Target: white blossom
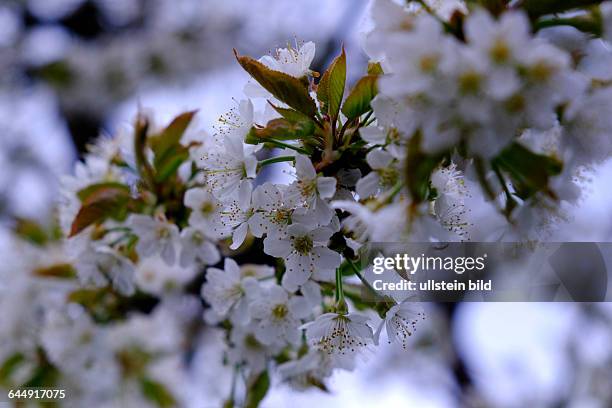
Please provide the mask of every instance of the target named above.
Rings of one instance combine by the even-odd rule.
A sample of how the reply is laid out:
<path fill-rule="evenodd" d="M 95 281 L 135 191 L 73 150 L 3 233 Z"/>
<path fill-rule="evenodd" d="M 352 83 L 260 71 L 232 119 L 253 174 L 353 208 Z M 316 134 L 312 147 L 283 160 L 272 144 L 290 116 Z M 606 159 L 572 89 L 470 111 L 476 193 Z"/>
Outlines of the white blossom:
<path fill-rule="evenodd" d="M 413 334 L 416 329 L 416 325 L 418 321 L 424 319 L 424 313 L 422 307 L 416 303 L 411 301 L 411 298 L 391 307 L 386 313 L 384 318 L 381 322 L 374 335 L 374 340 L 377 345 L 380 340 L 380 335 L 384 326 L 387 334 L 389 343 L 396 342 L 400 343 L 405 350 L 407 347 L 408 338 Z"/>
<path fill-rule="evenodd" d="M 178 227 L 174 224 L 167 221 L 154 218 L 146 215 L 135 214 L 130 216 L 127 224 L 138 238 L 136 246 L 139 255 L 143 257 L 159 254 L 166 264 L 171 265 L 175 262 L 176 254 L 176 246 L 178 242 L 179 234 Z"/>
<path fill-rule="evenodd" d="M 301 338 L 301 333 L 298 328 L 300 325 L 300 319 L 307 317 L 312 312 L 305 298 L 301 296 L 290 296 L 285 289 L 277 285 L 261 289 L 254 297 L 251 301 L 249 306 L 250 314 L 254 322 L 254 332 L 257 339 L 267 345 L 274 344 L 282 345 L 287 344 L 298 345 Z"/>
<path fill-rule="evenodd" d="M 353 313 L 347 314 L 329 313 L 325 313 L 316 318 L 313 322 L 310 322 L 302 326 L 306 331 L 306 337 L 311 344 L 318 349 L 332 355 L 352 355 L 358 352 L 367 346 L 373 339 L 373 333 L 371 327 L 365 323 L 370 319 L 365 316 Z"/>
<path fill-rule="evenodd" d="M 322 227 L 316 228 L 301 224 L 292 224 L 287 229 L 286 235 L 269 235 L 264 241 L 264 252 L 270 255 L 284 259 L 286 268 L 282 281 L 283 287 L 292 292 L 296 291 L 300 286 L 304 284 L 311 278 L 315 280 L 332 281 L 334 276 L 334 272 L 341 262 L 341 255 L 326 246 L 333 232 L 330 228 Z"/>
<path fill-rule="evenodd" d="M 256 290 L 258 286 L 257 280 L 266 278 L 273 275 L 274 269 L 270 267 L 253 265 L 247 265 L 240 267 L 232 258 L 226 258 L 224 264 L 224 270 L 216 268 L 208 268 L 206 276 L 206 282 L 202 287 L 201 294 L 205 301 L 209 303 L 214 311 L 221 317 L 227 317 L 229 313 L 231 320 L 241 324 L 246 324 L 250 319 L 248 304 L 246 297 L 246 293 L 250 290 Z"/>
<path fill-rule="evenodd" d="M 330 199 L 335 195 L 337 180 L 332 177 L 326 177 L 317 175 L 316 171 L 310 159 L 302 155 L 296 155 L 295 167 L 297 180 L 290 184 L 285 195 L 286 199 L 299 206 L 304 206 L 309 214 L 310 212 L 316 221 L 321 225 L 328 225 L 334 213 L 324 199 Z"/>
<path fill-rule="evenodd" d="M 212 264 L 216 264 L 220 259 L 220 255 L 218 250 L 211 238 L 206 236 L 205 232 L 197 228 L 191 227 L 186 227 L 181 231 L 180 236 L 181 247 L 180 258 L 180 263 L 181 267 L 187 267 L 197 262 L 205 265 Z"/>
<path fill-rule="evenodd" d="M 178 264 L 169 265 L 158 256 L 151 256 L 140 260 L 136 267 L 135 276 L 135 282 L 139 289 L 147 293 L 158 295 L 162 295 L 179 291 L 187 284 L 194 279 L 197 273 L 197 269 L 195 265 L 190 265 L 185 267 Z"/>
<path fill-rule="evenodd" d="M 236 191 L 236 189 L 244 183 L 249 183 L 248 179 L 252 179 L 256 177 L 257 163 L 253 146 L 245 145 L 242 141 L 242 137 L 230 136 L 226 136 L 223 140 L 223 145 L 204 153 L 201 165 L 207 187 L 220 198 L 227 197 Z"/>
<path fill-rule="evenodd" d="M 275 185 L 271 183 L 266 183 L 254 189 L 252 197 L 252 204 L 254 209 L 252 217 L 249 220 L 249 227 L 254 236 L 261 237 L 265 234 L 283 235 L 290 223 L 294 208 L 291 202 L 286 199 L 284 191 L 280 185 Z"/>
<path fill-rule="evenodd" d="M 194 227 L 198 228 L 205 232 L 208 236 L 220 238 L 229 235 L 229 227 L 222 223 L 221 213 L 223 209 L 223 204 L 211 193 L 205 189 L 201 188 L 191 188 L 185 194 L 184 203 L 187 208 L 191 209 L 191 213 L 189 217 L 189 224 Z"/>

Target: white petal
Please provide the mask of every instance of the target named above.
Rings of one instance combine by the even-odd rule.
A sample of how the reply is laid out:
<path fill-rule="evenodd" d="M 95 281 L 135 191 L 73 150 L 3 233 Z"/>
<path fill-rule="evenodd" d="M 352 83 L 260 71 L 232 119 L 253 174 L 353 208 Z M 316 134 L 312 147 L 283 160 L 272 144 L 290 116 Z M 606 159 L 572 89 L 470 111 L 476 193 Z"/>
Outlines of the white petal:
<path fill-rule="evenodd" d="M 366 160 L 369 166 L 373 169 L 383 169 L 389 166 L 393 159 L 392 155 L 384 150 L 380 149 L 376 149 L 369 152 L 366 157 Z"/>
<path fill-rule="evenodd" d="M 341 263 L 341 255 L 338 253 L 326 247 L 317 247 L 313 249 L 313 254 L 318 257 L 316 260 L 317 269 L 328 270 L 335 270 Z"/>
<path fill-rule="evenodd" d="M 230 258 L 225 258 L 224 267 L 224 269 L 225 273 L 234 279 L 238 280 L 240 277 L 240 268 L 236 261 Z"/>
<path fill-rule="evenodd" d="M 313 165 L 309 158 L 303 155 L 296 155 L 296 164 L 295 162 L 296 173 L 299 179 L 303 179 L 308 180 L 314 179 L 316 176 L 316 172 Z"/>
<path fill-rule="evenodd" d="M 269 255 L 276 257 L 282 258 L 288 256 L 291 250 L 291 244 L 289 240 L 284 237 L 280 236 L 267 236 L 264 242 L 264 252 Z"/>
<path fill-rule="evenodd" d="M 381 128 L 377 126 L 368 126 L 370 127 L 363 128 L 359 130 L 359 134 L 360 134 L 363 140 L 369 143 L 379 145 L 385 143 L 386 139 L 386 132 Z"/>
<path fill-rule="evenodd" d="M 321 198 L 331 198 L 334 196 L 337 182 L 335 178 L 331 177 L 317 177 L 317 190 Z"/>
<path fill-rule="evenodd" d="M 373 171 L 362 178 L 357 182 L 356 187 L 356 191 L 360 199 L 364 199 L 374 195 L 378 192 L 379 187 L 380 183 L 380 178 L 377 173 Z"/>
<path fill-rule="evenodd" d="M 294 292 L 298 290 L 298 288 L 308 280 L 311 274 L 306 270 L 302 268 L 294 268 L 290 270 L 288 269 L 283 276 L 282 281 L 282 286 L 290 292 Z"/>
<path fill-rule="evenodd" d="M 245 172 L 247 177 L 250 178 L 255 178 L 257 174 L 257 160 L 255 156 L 253 155 L 249 155 L 244 158 L 244 160 Z"/>
<path fill-rule="evenodd" d="M 312 309 L 307 299 L 301 296 L 293 296 L 289 301 L 288 307 L 290 311 L 295 317 L 300 319 L 308 316 L 312 313 Z"/>
<path fill-rule="evenodd" d="M 239 227 L 234 230 L 232 237 L 232 243 L 230 247 L 230 249 L 235 250 L 239 248 L 241 246 L 245 239 L 247 234 L 248 228 L 248 224 L 246 223 L 242 223 Z"/>

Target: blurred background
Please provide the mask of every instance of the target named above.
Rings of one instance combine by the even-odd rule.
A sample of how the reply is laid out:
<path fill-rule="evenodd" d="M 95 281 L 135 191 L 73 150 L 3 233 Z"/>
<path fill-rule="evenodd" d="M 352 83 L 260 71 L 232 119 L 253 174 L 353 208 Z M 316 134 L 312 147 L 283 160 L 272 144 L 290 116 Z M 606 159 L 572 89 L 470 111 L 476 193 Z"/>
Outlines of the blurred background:
<path fill-rule="evenodd" d="M 183 110 L 198 109 L 201 126 L 211 130 L 219 116 L 234 106 L 248 77 L 234 61 L 232 48 L 256 58 L 295 41 L 314 41 L 318 47 L 313 69 L 319 72 L 345 45 L 349 59 L 349 78 L 355 79 L 368 63 L 360 48 L 360 39 L 367 22 L 368 0 L 0 0 L 0 227 L 16 216 L 43 220 L 49 216 L 58 185 L 58 178 L 71 170 L 89 142 L 102 133 L 112 134 L 123 124 L 130 122 L 139 107 L 153 111 L 162 123 Z M 384 407 L 612 407 L 612 306 L 605 304 L 493 304 L 467 303 L 446 305 L 426 305 L 427 320 L 420 325 L 408 351 L 386 343 L 376 354 L 365 355 L 355 372 L 338 372 L 331 380 L 328 393 L 317 391 L 297 392 L 279 384 L 264 401 L 263 407 L 357 406 Z M 566 241 L 609 241 L 612 235 L 612 191 L 609 187 L 612 162 L 592 170 L 591 189 L 559 236 Z M 199 406 L 215 406 L 208 403 L 227 393 L 213 380 L 202 383 Z M 217 357 L 199 356 L 198 365 L 208 379 Z"/>

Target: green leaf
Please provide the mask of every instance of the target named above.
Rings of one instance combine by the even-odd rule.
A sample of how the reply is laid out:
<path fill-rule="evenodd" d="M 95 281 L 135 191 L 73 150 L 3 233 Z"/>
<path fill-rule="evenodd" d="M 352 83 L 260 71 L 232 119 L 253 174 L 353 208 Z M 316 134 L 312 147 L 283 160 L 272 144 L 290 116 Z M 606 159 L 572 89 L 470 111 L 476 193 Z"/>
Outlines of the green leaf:
<path fill-rule="evenodd" d="M 68 263 L 60 263 L 46 267 L 35 269 L 33 272 L 35 276 L 42 277 L 60 278 L 67 279 L 76 278 L 77 274 L 74 266 Z"/>
<path fill-rule="evenodd" d="M 256 377 L 251 379 L 249 382 L 244 408 L 257 408 L 265 396 L 270 386 L 270 379 L 267 371 L 265 371 Z"/>
<path fill-rule="evenodd" d="M 14 232 L 20 237 L 34 244 L 39 245 L 44 245 L 50 239 L 49 235 L 42 226 L 35 222 L 30 220 L 20 218 L 16 220 L 14 227 Z"/>
<path fill-rule="evenodd" d="M 247 143 L 259 143 L 264 142 L 268 139 L 283 140 L 294 140 L 307 138 L 313 134 L 315 127 L 314 123 L 310 120 L 297 122 L 293 123 L 286 119 L 282 118 L 278 118 L 272 120 L 267 123 L 266 127 L 262 128 L 252 127 L 247 135 L 246 140 Z"/>
<path fill-rule="evenodd" d="M 157 183 L 161 183 L 163 182 L 175 174 L 178 169 L 189 157 L 189 149 L 179 144 L 172 146 L 165 151 L 163 155 L 159 156 L 155 156 L 154 163 L 155 170 L 156 170 L 154 178 Z"/>
<path fill-rule="evenodd" d="M 527 199 L 539 191 L 544 191 L 548 192 L 548 184 L 550 177 L 561 173 L 563 167 L 563 163 L 555 158 L 535 153 L 519 143 L 513 143 L 506 148 L 496 157 L 492 161 L 492 165 L 500 169 L 508 174 L 512 181 L 517 195 L 523 199 Z"/>
<path fill-rule="evenodd" d="M 146 378 L 142 378 L 140 382 L 141 389 L 144 396 L 148 399 L 156 404 L 160 407 L 164 408 L 169 407 L 173 407 L 177 405 L 177 403 L 174 397 L 171 393 L 166 386 L 159 382 Z"/>
<path fill-rule="evenodd" d="M 268 102 L 276 112 L 280 114 L 284 118 L 290 122 L 293 123 L 305 121 L 310 121 L 312 122 L 310 118 L 302 113 L 290 108 L 285 108 L 279 107 L 268 101 Z"/>
<path fill-rule="evenodd" d="M 341 53 L 332 63 L 325 72 L 319 82 L 317 92 L 317 97 L 321 104 L 323 110 L 327 112 L 333 121 L 338 115 L 344 92 L 346 77 L 346 54 L 343 46 Z"/>
<path fill-rule="evenodd" d="M 578 8 L 582 8 L 600 4 L 602 0 L 567 0 L 563 1 L 555 0 L 524 0 L 521 4 L 521 6 L 529 15 L 533 19 L 544 15 L 561 13 L 567 11 Z"/>
<path fill-rule="evenodd" d="M 353 88 L 342 106 L 342 111 L 349 120 L 356 118 L 367 112 L 371 109 L 370 103 L 377 93 L 377 75 L 366 75 L 359 80 Z"/>
<path fill-rule="evenodd" d="M 89 197 L 98 192 L 102 190 L 109 189 L 114 189 L 123 191 L 129 194 L 131 189 L 126 185 L 118 182 L 104 182 L 102 183 L 96 183 L 88 186 L 82 189 L 77 192 L 77 196 L 80 200 L 82 202 L 86 201 Z"/>
<path fill-rule="evenodd" d="M 144 185 L 151 189 L 155 189 L 154 180 L 154 172 L 152 167 L 147 158 L 147 146 L 149 123 L 148 119 L 143 115 L 139 113 L 136 120 L 134 128 L 135 128 L 134 137 L 134 153 L 137 169 L 142 179 Z"/>
<path fill-rule="evenodd" d="M 149 138 L 148 142 L 156 157 L 159 156 L 164 156 L 168 150 L 177 145 L 180 144 L 181 139 L 197 111 L 190 111 L 181 114 L 174 118 L 168 126 L 158 134 Z"/>
<path fill-rule="evenodd" d="M 24 355 L 20 353 L 15 353 L 6 359 L 0 367 L 0 384 L 7 384 L 11 376 L 15 371 L 21 363 L 25 361 Z"/>
<path fill-rule="evenodd" d="M 125 216 L 128 204 L 131 197 L 129 191 L 122 187 L 114 186 L 107 186 L 98 188 L 88 194 L 74 220 L 71 227 L 70 236 L 74 236 L 92 224 L 99 223 L 110 217 L 120 220 Z"/>
<path fill-rule="evenodd" d="M 56 61 L 33 70 L 34 75 L 38 76 L 44 81 L 55 87 L 64 89 L 70 86 L 74 85 L 75 81 L 77 78 L 75 70 L 65 61 Z"/>
<path fill-rule="evenodd" d="M 314 100 L 309 96 L 308 86 L 298 79 L 282 72 L 273 70 L 256 60 L 247 56 L 239 56 L 236 50 L 234 50 L 235 55 L 240 65 L 262 86 L 278 99 L 293 108 L 309 117 L 315 116 L 316 112 L 316 106 Z"/>
<path fill-rule="evenodd" d="M 429 155 L 424 153 L 420 148 L 421 140 L 421 134 L 417 132 L 410 140 L 408 144 L 408 151 L 406 161 L 406 183 L 412 197 L 415 202 L 422 202 L 428 199 L 430 191 L 430 181 L 431 175 L 436 168 L 444 158 L 444 154 Z"/>
<path fill-rule="evenodd" d="M 57 383 L 60 375 L 59 370 L 47 362 L 46 364 L 41 365 L 36 368 L 31 378 L 24 383 L 22 388 L 50 388 Z"/>
<path fill-rule="evenodd" d="M 181 139 L 197 111 L 190 111 L 181 114 L 174 119 L 166 128 L 157 135 L 153 136 L 148 139 L 149 144 L 154 153 L 154 158 L 153 165 L 155 172 L 154 178 L 155 183 L 162 183 L 175 174 L 180 165 L 186 161 L 189 157 L 189 149 L 180 143 Z"/>
<path fill-rule="evenodd" d="M 384 72 L 380 62 L 369 62 L 368 65 L 367 70 L 367 74 L 374 75 L 380 75 L 384 74 Z"/>

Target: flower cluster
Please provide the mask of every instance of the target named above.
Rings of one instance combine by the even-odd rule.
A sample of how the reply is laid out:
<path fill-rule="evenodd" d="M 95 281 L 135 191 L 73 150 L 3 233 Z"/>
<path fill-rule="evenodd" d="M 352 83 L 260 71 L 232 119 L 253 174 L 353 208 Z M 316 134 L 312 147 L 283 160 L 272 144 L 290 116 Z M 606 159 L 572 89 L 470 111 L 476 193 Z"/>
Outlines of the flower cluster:
<path fill-rule="evenodd" d="M 602 69 L 586 63 L 591 53 L 571 54 L 544 35 L 533 34 L 541 17 L 531 9 L 492 13 L 483 9 L 457 11 L 446 21 L 430 8 L 404 8 L 389 0 L 375 0 L 371 10 L 375 26 L 366 39 L 366 50 L 377 50 L 365 74 L 346 93 L 347 71 L 344 49 L 322 75 L 310 69 L 315 50 L 314 43 L 296 44 L 258 60 L 235 53 L 238 62 L 252 77 L 235 109 L 222 117 L 214 135 L 198 128 L 196 112 L 185 112 L 163 127 L 143 115 L 113 139 L 100 139 L 71 175 L 65 178 L 58 208 L 60 230 L 49 231 L 21 220 L 7 241 L 7 253 L 25 254 L 0 266 L 0 308 L 15 311 L 0 316 L 0 384 L 4 386 L 67 386 L 86 403 L 181 406 L 183 378 L 189 370 L 187 358 L 203 346 L 200 337 L 208 330 L 222 331 L 224 362 L 236 378 L 246 378 L 244 398 L 231 391 L 225 403 L 255 405 L 265 396 L 272 374 L 297 387 L 325 387 L 325 380 L 337 368 L 352 369 L 362 351 L 379 344 L 382 332 L 405 348 L 423 313 L 413 299 L 396 299 L 373 292 L 374 304 L 363 301 L 360 290 L 373 290 L 362 273 L 369 244 L 380 242 L 464 241 L 474 239 L 534 240 L 543 238 L 580 194 L 579 172 L 612 154 L 608 109 L 612 104 L 612 91 Z M 470 210 L 479 206 L 493 207 L 497 222 L 476 226 L 477 215 Z M 282 169 L 284 181 L 272 182 L 263 179 L 262 168 Z M 23 297 L 31 299 L 26 307 L 15 307 Z"/>

